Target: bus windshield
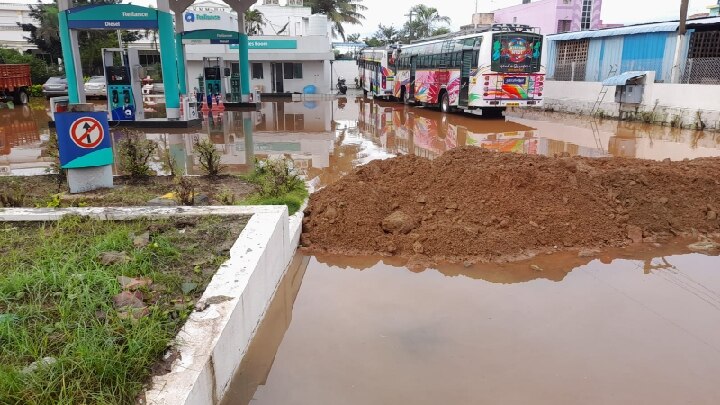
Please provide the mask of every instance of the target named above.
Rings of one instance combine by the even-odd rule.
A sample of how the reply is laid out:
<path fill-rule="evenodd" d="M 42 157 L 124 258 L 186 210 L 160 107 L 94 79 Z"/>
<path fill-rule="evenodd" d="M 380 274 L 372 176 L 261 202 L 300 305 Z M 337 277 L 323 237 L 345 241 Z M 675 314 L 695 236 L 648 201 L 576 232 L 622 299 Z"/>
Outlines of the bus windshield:
<path fill-rule="evenodd" d="M 542 43 L 542 36 L 537 34 L 527 33 L 493 33 L 491 70 L 500 73 L 535 73 L 540 71 L 541 65 Z"/>

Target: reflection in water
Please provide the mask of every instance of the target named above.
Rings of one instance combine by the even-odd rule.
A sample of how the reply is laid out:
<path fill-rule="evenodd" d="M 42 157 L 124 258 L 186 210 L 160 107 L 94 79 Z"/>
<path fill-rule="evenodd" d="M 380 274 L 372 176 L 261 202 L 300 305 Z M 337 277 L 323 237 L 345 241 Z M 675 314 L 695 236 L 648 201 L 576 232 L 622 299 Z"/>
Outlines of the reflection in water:
<path fill-rule="evenodd" d="M 636 157 L 661 160 L 667 158 L 678 159 L 720 155 L 720 135 L 695 131 L 680 130 L 643 124 L 608 121 L 594 123 L 581 117 L 525 110 L 511 112 L 509 118 L 492 120 L 460 114 L 445 115 L 433 110 L 354 98 L 342 98 L 332 101 L 294 102 L 265 102 L 259 111 L 215 113 L 204 118 L 201 129 L 175 130 L 146 130 L 146 138 L 158 141 L 189 174 L 202 174 L 192 152 L 193 143 L 200 139 L 209 139 L 222 154 L 222 162 L 230 174 L 250 171 L 256 158 L 284 156 L 293 160 L 296 168 L 311 178 L 318 177 L 320 186 L 337 180 L 358 165 L 402 154 L 413 154 L 433 159 L 452 148 L 469 145 L 495 150 L 544 155 L 568 154 L 592 157 L 607 156 Z M 42 174 L 51 164 L 44 144 L 50 135 L 44 111 L 26 107 L 0 111 L 0 174 Z M 116 144 L 123 134 L 113 130 L 113 140 Z M 159 159 L 154 164 L 154 169 L 163 174 Z"/>
<path fill-rule="evenodd" d="M 720 282 L 720 258 L 695 254 L 677 254 L 674 246 L 655 259 L 649 251 L 625 252 L 626 258 L 579 259 L 583 264 L 568 263 L 564 256 L 551 256 L 543 266 L 551 275 L 529 276 L 521 266 L 496 268 L 494 274 L 486 275 L 488 268 L 415 272 L 373 259 L 364 264 L 355 259 L 311 259 L 294 306 L 284 301 L 281 306 L 292 313 L 292 322 L 264 322 L 249 354 L 250 358 L 265 357 L 264 361 L 244 362 L 243 375 L 263 378 L 237 376 L 231 388 L 252 384 L 242 395 L 229 395 L 225 404 L 460 404 L 481 403 L 586 404 L 631 403 L 666 404 L 685 403 L 716 404 L 720 396 L 716 378 L 720 369 Z M 266 336 L 285 336 L 278 348 L 275 339 L 265 347 Z M 256 381 L 262 383 L 253 394 Z"/>
<path fill-rule="evenodd" d="M 258 386 L 266 384 L 267 377 L 271 369 L 278 349 L 291 322 L 293 306 L 300 288 L 310 257 L 296 255 L 276 290 L 274 298 L 267 310 L 263 319 L 234 378 L 222 403 L 248 403 L 252 398 Z"/>

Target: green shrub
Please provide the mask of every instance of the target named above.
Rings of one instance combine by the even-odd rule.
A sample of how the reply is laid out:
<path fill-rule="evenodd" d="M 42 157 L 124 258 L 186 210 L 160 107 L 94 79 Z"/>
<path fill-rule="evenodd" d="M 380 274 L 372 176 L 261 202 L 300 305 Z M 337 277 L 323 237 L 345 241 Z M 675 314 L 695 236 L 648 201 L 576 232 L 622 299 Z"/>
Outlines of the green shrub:
<path fill-rule="evenodd" d="M 42 84 L 33 84 L 29 89 L 31 98 L 32 97 L 43 97 L 42 88 Z"/>
<path fill-rule="evenodd" d="M 257 186 L 258 191 L 241 202 L 244 205 L 286 205 L 291 216 L 298 211 L 309 194 L 304 181 L 291 166 L 288 160 L 284 159 L 269 159 L 256 161 L 256 168 L 253 173 L 244 177 L 246 181 Z"/>
<path fill-rule="evenodd" d="M 136 179 L 143 178 L 150 176 L 152 172 L 149 165 L 150 159 L 156 152 L 158 148 L 157 142 L 145 139 L 141 132 L 134 130 L 123 130 L 124 138 L 117 143 L 118 147 L 118 154 L 121 170 L 132 178 Z"/>
<path fill-rule="evenodd" d="M 196 141 L 194 145 L 193 152 L 197 155 L 201 168 L 208 176 L 213 177 L 217 176 L 224 168 L 221 164 L 221 153 L 216 149 L 214 144 L 209 140 L 205 139 Z"/>

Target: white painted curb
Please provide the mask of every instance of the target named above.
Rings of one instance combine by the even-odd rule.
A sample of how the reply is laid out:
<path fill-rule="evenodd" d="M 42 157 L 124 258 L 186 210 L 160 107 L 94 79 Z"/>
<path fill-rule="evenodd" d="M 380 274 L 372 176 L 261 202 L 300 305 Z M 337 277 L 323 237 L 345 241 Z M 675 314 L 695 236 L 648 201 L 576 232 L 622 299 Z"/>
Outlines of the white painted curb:
<path fill-rule="evenodd" d="M 277 287 L 292 259 L 300 238 L 304 208 L 290 218 L 286 206 L 224 206 L 220 207 L 145 207 L 38 209 L 23 208 L 0 209 L 0 221 L 41 221 L 56 220 L 65 215 L 73 214 L 108 220 L 127 220 L 142 217 L 196 216 L 209 215 L 253 215 L 230 251 L 230 259 L 220 267 L 205 291 L 197 306 L 204 309 L 191 314 L 176 339 L 175 346 L 181 357 L 173 363 L 170 373 L 155 377 L 145 395 L 145 403 L 157 405 L 200 405 L 217 404 L 223 397 L 275 293 Z"/>

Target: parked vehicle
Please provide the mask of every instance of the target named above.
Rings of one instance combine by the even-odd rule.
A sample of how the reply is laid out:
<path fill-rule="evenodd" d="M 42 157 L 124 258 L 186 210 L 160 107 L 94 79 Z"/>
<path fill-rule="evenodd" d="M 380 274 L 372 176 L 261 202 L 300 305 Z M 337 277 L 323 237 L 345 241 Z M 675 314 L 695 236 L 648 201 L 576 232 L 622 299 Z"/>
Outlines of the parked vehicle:
<path fill-rule="evenodd" d="M 68 83 L 66 77 L 55 76 L 49 78 L 43 85 L 42 94 L 47 98 L 58 96 L 63 96 L 68 95 Z"/>
<path fill-rule="evenodd" d="M 30 72 L 30 66 L 27 64 L 2 64 L 0 67 L 0 97 L 4 102 L 11 101 L 18 104 L 27 104 L 29 101 L 29 89 L 32 84 Z"/>
<path fill-rule="evenodd" d="M 100 97 L 105 98 L 107 97 L 106 86 L 106 78 L 103 76 L 92 76 L 84 85 L 84 89 L 86 97 Z"/>
<path fill-rule="evenodd" d="M 340 94 L 345 95 L 347 92 L 348 86 L 347 88 L 346 82 L 346 78 L 345 80 L 342 76 L 338 78 L 338 83 L 337 81 L 336 87 Z"/>
<path fill-rule="evenodd" d="M 364 92 L 374 97 L 395 98 L 410 104 L 418 104 L 440 108 L 445 113 L 457 110 L 468 112 L 478 111 L 484 116 L 500 116 L 507 107 L 542 106 L 546 69 L 543 63 L 543 35 L 539 34 L 537 29 L 524 25 L 508 24 L 496 24 L 484 30 L 458 32 L 414 42 L 406 45 L 395 45 L 379 48 L 369 48 L 362 51 L 358 63 Z"/>

